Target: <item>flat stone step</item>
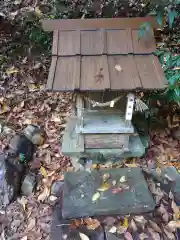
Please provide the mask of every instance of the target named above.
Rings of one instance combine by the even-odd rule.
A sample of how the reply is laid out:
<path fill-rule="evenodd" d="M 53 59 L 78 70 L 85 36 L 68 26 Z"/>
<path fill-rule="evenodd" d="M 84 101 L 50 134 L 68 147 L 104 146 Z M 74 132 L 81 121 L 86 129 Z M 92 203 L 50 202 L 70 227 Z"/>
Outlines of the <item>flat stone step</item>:
<path fill-rule="evenodd" d="M 78 218 L 91 216 L 112 215 L 140 214 L 148 212 L 153 211 L 155 207 L 155 204 L 151 194 L 148 189 L 148 187 L 140 168 L 122 168 L 118 169 L 109 169 L 97 171 L 98 170 L 93 170 L 90 172 L 84 171 L 74 172 L 70 172 L 66 173 L 64 181 L 63 204 L 62 214 L 64 219 Z"/>

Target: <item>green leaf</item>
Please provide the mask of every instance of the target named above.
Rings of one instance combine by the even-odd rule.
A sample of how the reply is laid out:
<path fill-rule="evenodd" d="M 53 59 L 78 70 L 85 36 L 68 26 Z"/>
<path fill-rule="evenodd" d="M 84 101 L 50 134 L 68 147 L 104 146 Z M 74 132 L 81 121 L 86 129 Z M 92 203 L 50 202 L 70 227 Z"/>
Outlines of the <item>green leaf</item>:
<path fill-rule="evenodd" d="M 169 11 L 168 14 L 169 26 L 171 29 L 175 20 L 178 15 L 178 12 L 175 10 L 171 10 L 173 11 Z"/>
<path fill-rule="evenodd" d="M 160 51 L 162 50 L 158 51 L 157 51 L 153 53 L 157 56 L 161 56 L 160 55 L 164 54 L 164 51 Z"/>
<path fill-rule="evenodd" d="M 174 75 L 169 78 L 168 79 L 169 83 L 172 85 L 174 85 L 179 79 L 180 81 L 180 73 L 175 75 Z"/>
<path fill-rule="evenodd" d="M 158 11 L 157 16 L 157 21 L 160 26 L 164 25 L 163 24 L 163 12 L 162 11 Z"/>
<path fill-rule="evenodd" d="M 180 88 L 175 88 L 174 90 L 178 98 L 180 98 Z"/>
<path fill-rule="evenodd" d="M 138 38 L 139 40 L 144 36 L 149 33 L 150 33 L 151 27 L 151 26 L 150 22 L 144 22 L 144 23 L 140 25 L 139 34 Z"/>

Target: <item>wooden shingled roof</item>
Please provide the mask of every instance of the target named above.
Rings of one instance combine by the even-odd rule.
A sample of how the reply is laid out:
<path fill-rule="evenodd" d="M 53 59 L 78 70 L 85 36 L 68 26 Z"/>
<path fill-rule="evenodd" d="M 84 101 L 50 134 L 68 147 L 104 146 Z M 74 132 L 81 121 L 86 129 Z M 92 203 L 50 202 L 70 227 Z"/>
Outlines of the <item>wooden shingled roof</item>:
<path fill-rule="evenodd" d="M 152 54 L 156 51 L 156 44 L 152 30 L 149 37 L 138 40 L 138 30 L 141 23 L 147 21 L 151 21 L 154 27 L 156 24 L 153 18 L 116 18 L 114 19 L 93 19 L 59 20 L 43 20 L 43 26 L 45 30 L 54 31 L 53 36 L 52 59 L 47 85 L 47 89 L 51 91 L 72 91 L 77 89 L 83 91 L 89 91 L 104 90 L 108 89 L 113 90 L 130 90 L 143 89 L 147 90 L 156 89 L 162 89 L 166 87 L 167 83 L 161 66 L 157 57 Z"/>

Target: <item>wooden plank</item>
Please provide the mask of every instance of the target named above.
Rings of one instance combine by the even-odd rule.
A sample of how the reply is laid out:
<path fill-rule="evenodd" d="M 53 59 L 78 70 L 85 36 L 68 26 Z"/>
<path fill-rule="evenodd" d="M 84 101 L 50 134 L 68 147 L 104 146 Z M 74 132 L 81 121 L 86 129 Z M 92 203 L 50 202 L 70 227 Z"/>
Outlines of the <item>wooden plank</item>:
<path fill-rule="evenodd" d="M 134 57 L 129 55 L 130 56 L 108 56 L 109 69 L 111 85 L 111 89 L 114 90 L 130 90 L 141 89 L 142 87 L 141 80 L 140 80 L 138 72 L 135 61 L 134 62 Z M 120 71 L 119 69 L 120 66 Z"/>
<path fill-rule="evenodd" d="M 148 54 L 155 52 L 156 50 L 156 44 L 154 36 L 153 31 L 150 32 L 150 34 L 148 34 L 148 36 L 140 38 L 140 40 L 138 39 L 139 37 L 139 31 L 137 30 L 132 30 L 133 49 L 134 50 L 133 52 L 137 54 L 143 54 L 143 53 L 145 54 L 150 53 Z"/>
<path fill-rule="evenodd" d="M 60 30 L 75 30 L 79 29 L 86 30 L 99 29 L 103 28 L 108 29 L 127 29 L 125 28 L 139 29 L 140 25 L 145 22 L 150 22 L 153 28 L 160 28 L 160 26 L 157 21 L 155 17 L 138 17 L 136 18 L 111 18 L 91 19 L 71 19 L 51 20 L 42 20 L 42 25 L 43 29 L 47 31 Z"/>
<path fill-rule="evenodd" d="M 81 130 L 77 128 L 76 131 L 78 133 L 80 132 L 86 134 L 117 134 L 119 133 L 132 134 L 134 133 L 134 129 L 132 125 L 133 124 L 127 125 L 126 124 L 124 117 L 120 111 L 96 111 L 90 110 L 92 111 L 86 111 L 83 113 L 83 127 Z"/>
<path fill-rule="evenodd" d="M 129 54 L 135 53 L 134 52 L 133 46 L 132 35 L 132 29 L 128 28 L 127 30 L 126 28 L 126 33 L 128 41 L 128 50 L 127 50 Z"/>
<path fill-rule="evenodd" d="M 76 134 L 75 128 L 78 123 L 78 118 L 76 117 L 70 117 L 67 124 L 63 138 L 62 147 L 62 152 L 64 155 L 71 156 L 73 155 L 78 156 L 79 154 L 84 152 L 84 141 L 83 136 L 79 135 L 81 134 Z"/>
<path fill-rule="evenodd" d="M 102 43 L 102 52 L 103 56 L 105 54 L 107 54 L 107 35 L 105 29 L 101 29 L 101 33 Z"/>
<path fill-rule="evenodd" d="M 127 35 L 127 31 L 125 30 L 108 30 L 106 31 L 107 37 L 107 53 L 110 54 L 115 54 L 113 55 L 122 54 L 128 54 L 129 45 L 131 44 L 131 40 L 130 35 Z"/>
<path fill-rule="evenodd" d="M 164 75 L 163 70 L 156 56 L 152 55 L 150 56 L 135 56 L 135 59 L 139 73 L 142 83 L 144 89 L 165 89 L 167 82 Z"/>
<path fill-rule="evenodd" d="M 57 56 L 52 56 L 51 64 L 48 76 L 47 84 L 46 85 L 46 89 L 50 91 L 52 90 L 53 86 L 53 84 L 55 76 L 57 61 Z"/>
<path fill-rule="evenodd" d="M 77 32 L 78 31 L 59 31 L 59 38 L 58 51 L 58 55 L 61 56 L 72 56 L 78 54 L 79 54 L 80 50 L 80 38 Z"/>
<path fill-rule="evenodd" d="M 57 30 L 53 32 L 53 38 L 52 51 L 52 55 L 56 55 L 57 57 L 58 53 L 58 47 L 59 37 L 59 33 Z"/>
<path fill-rule="evenodd" d="M 113 148 L 124 149 L 124 145 L 126 145 L 126 147 L 129 143 L 129 135 L 127 134 L 84 134 L 84 138 L 85 148 L 105 148 L 110 149 L 108 148 Z"/>
<path fill-rule="evenodd" d="M 77 89 L 79 85 L 80 71 L 79 67 L 80 68 L 79 64 L 80 58 L 79 56 L 76 56 L 72 57 L 58 57 L 58 58 L 55 77 L 53 86 L 53 90 L 60 91 L 67 90 L 65 91 L 71 90 L 69 91 L 74 90 L 75 86 Z"/>
<path fill-rule="evenodd" d="M 110 87 L 109 73 L 108 68 L 107 57 L 103 55 L 104 56 L 84 56 L 80 59 L 82 59 L 81 64 L 81 74 L 80 89 L 83 90 L 98 90 L 96 89 L 102 90 L 109 89 Z"/>
<path fill-rule="evenodd" d="M 81 31 L 81 54 L 84 55 L 101 55 L 103 51 L 103 48 L 102 35 L 101 31 L 96 31 L 97 30 L 93 31 Z"/>

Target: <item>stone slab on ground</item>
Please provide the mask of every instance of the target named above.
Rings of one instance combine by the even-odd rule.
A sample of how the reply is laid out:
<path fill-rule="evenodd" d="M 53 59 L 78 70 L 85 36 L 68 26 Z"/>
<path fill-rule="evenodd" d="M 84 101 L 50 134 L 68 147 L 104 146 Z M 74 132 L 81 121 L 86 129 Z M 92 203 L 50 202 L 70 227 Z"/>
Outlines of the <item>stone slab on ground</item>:
<path fill-rule="evenodd" d="M 155 204 L 151 194 L 148 189 L 148 187 L 140 168 L 122 168 L 118 169 L 94 170 L 90 172 L 86 171 L 74 172 L 70 172 L 66 173 L 64 180 L 63 205 L 62 214 L 64 219 L 77 218 L 92 216 L 111 215 L 116 214 L 120 215 L 133 214 L 139 214 L 151 211 L 153 211 L 155 207 Z"/>

